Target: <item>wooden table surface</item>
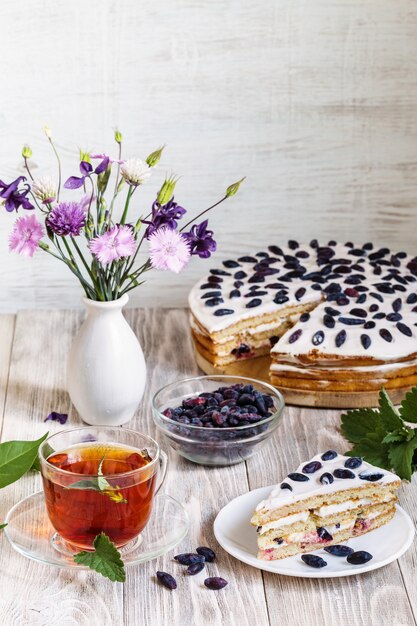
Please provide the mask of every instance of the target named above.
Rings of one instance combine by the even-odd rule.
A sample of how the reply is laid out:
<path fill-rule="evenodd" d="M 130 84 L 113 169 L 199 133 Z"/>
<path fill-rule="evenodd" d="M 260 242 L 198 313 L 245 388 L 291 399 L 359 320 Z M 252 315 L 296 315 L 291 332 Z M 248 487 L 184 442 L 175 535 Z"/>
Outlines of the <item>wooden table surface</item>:
<path fill-rule="evenodd" d="M 166 624 L 263 626 L 281 624 L 292 626 L 343 626 L 370 625 L 405 626 L 417 624 L 417 559 L 416 544 L 399 560 L 381 569 L 355 577 L 319 580 L 289 578 L 262 572 L 237 561 L 218 546 L 213 536 L 213 521 L 219 509 L 235 497 L 252 489 L 273 484 L 302 461 L 325 449 L 334 448 L 344 451 L 347 446 L 339 431 L 339 411 L 302 409 L 288 406 L 281 426 L 269 444 L 256 456 L 245 463 L 225 468 L 206 468 L 186 462 L 168 449 L 170 463 L 164 491 L 183 502 L 191 517 L 190 535 L 176 548 L 176 553 L 192 550 L 198 545 L 209 545 L 217 551 L 218 563 L 210 570 L 230 581 L 227 588 L 218 592 L 208 590 L 194 579 L 186 578 L 172 559 L 172 552 L 151 562 L 128 569 L 126 584 L 113 583 L 92 572 L 53 568 L 27 559 L 12 550 L 4 534 L 0 538 L 0 625 L 89 626 L 162 626 Z M 42 420 L 52 410 L 71 413 L 66 427 L 76 427 L 81 423 L 71 406 L 65 387 L 66 358 L 71 341 L 81 322 L 82 313 L 77 311 L 23 311 L 16 315 L 0 315 L 0 423 L 1 441 L 37 438 L 48 429 Z M 142 343 L 148 366 L 148 383 L 142 404 L 129 427 L 155 435 L 150 409 L 151 395 L 161 386 L 182 377 L 198 374 L 192 351 L 186 311 L 181 309 L 127 310 L 127 317 Z M 0 491 L 0 521 L 17 501 L 41 488 L 39 475 L 29 475 Z M 413 485 L 404 485 L 400 491 L 400 502 L 416 522 L 417 515 L 417 482 L 414 478 Z M 154 582 L 157 569 L 173 572 L 179 582 L 178 589 L 172 593 Z M 62 429 L 60 425 L 48 422 L 50 432 Z"/>

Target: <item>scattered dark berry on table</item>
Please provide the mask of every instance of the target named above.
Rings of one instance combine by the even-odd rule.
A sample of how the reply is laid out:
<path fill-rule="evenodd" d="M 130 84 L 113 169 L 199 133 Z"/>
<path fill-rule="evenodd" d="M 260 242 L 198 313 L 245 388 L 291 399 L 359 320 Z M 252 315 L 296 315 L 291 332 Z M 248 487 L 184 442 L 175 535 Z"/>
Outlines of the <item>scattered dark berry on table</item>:
<path fill-rule="evenodd" d="M 356 551 L 358 552 L 353 552 L 347 557 L 347 561 L 351 564 L 355 565 L 359 565 L 364 564 L 371 560 L 373 557 L 369 552 L 363 551 Z"/>
<path fill-rule="evenodd" d="M 208 547 L 203 546 L 196 548 L 196 552 L 200 555 L 204 557 L 206 562 L 212 562 L 216 559 L 216 555 L 214 551 Z"/>
<path fill-rule="evenodd" d="M 302 561 L 308 565 L 308 566 L 316 568 L 320 568 L 324 567 L 328 564 L 327 563 L 324 559 L 319 556 L 310 554 L 303 554 L 301 557 Z"/>
<path fill-rule="evenodd" d="M 344 557 L 346 557 L 350 555 L 354 552 L 353 548 L 350 547 L 345 545 L 334 545 L 323 548 L 325 551 L 335 556 Z"/>
<path fill-rule="evenodd" d="M 350 457 L 350 458 L 346 460 L 344 466 L 350 469 L 355 469 L 361 466 L 363 461 L 361 457 Z"/>
<path fill-rule="evenodd" d="M 322 454 L 321 459 L 324 461 L 328 461 L 333 459 L 337 457 L 337 452 L 333 450 L 329 450 Z"/>
<path fill-rule="evenodd" d="M 205 566 L 205 562 L 197 562 L 187 567 L 187 571 L 186 569 L 187 574 L 193 576 L 199 573 L 203 570 Z"/>
<path fill-rule="evenodd" d="M 205 579 L 204 584 L 206 587 L 212 590 L 219 590 L 225 587 L 228 583 L 229 582 L 220 577 L 212 577 Z"/>
<path fill-rule="evenodd" d="M 174 559 L 180 563 L 182 565 L 188 565 L 186 566 L 192 565 L 196 563 L 204 563 L 205 561 L 205 557 L 199 554 L 191 553 L 185 553 L 174 556 Z"/>
<path fill-rule="evenodd" d="M 177 584 L 175 578 L 169 574 L 165 572 L 161 571 L 157 571 L 156 574 L 158 581 L 165 587 L 171 590 L 173 590 L 177 588 Z"/>

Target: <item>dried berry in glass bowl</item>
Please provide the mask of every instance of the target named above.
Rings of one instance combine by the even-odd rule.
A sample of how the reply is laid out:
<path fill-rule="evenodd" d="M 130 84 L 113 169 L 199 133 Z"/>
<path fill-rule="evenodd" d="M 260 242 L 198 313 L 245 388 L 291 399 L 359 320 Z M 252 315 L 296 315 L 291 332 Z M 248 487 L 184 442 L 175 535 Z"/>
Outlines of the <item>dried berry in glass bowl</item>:
<path fill-rule="evenodd" d="M 211 375 L 182 380 L 163 387 L 155 394 L 152 404 L 154 421 L 158 429 L 173 449 L 188 460 L 204 465 L 223 466 L 238 463 L 251 457 L 273 433 L 280 423 L 284 406 L 284 400 L 280 392 L 270 385 L 259 381 L 240 377 Z"/>

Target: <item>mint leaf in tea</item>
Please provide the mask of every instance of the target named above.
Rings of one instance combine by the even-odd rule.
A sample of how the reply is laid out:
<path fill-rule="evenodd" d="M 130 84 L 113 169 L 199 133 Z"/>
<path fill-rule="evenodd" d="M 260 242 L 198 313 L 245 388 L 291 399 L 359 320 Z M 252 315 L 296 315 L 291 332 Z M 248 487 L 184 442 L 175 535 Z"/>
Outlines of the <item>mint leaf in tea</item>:
<path fill-rule="evenodd" d="M 95 538 L 100 532 L 104 532 L 117 547 L 121 547 L 137 536 L 142 531 L 150 517 L 155 486 L 157 469 L 147 451 L 142 451 L 122 445 L 109 443 L 103 444 L 89 442 L 80 444 L 50 455 L 43 477 L 46 504 L 49 517 L 53 525 L 63 539 L 78 547 L 92 549 Z"/>

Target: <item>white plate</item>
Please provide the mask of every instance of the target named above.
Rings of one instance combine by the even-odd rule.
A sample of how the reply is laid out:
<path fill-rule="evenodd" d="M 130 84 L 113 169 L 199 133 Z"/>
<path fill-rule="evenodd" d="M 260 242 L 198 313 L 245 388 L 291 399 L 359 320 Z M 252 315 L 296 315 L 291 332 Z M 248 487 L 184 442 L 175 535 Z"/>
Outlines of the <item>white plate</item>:
<path fill-rule="evenodd" d="M 268 496 L 273 486 L 256 489 L 236 498 L 227 504 L 218 514 L 214 523 L 214 534 L 220 545 L 230 554 L 243 562 L 262 570 L 288 576 L 312 578 L 328 578 L 354 575 L 377 569 L 390 563 L 404 554 L 413 542 L 415 531 L 412 521 L 406 512 L 399 506 L 393 519 L 387 524 L 365 535 L 351 539 L 344 543 L 356 550 L 365 550 L 373 554 L 373 559 L 364 565 L 352 566 L 342 557 L 337 557 L 320 550 L 313 552 L 324 558 L 327 563 L 326 567 L 319 569 L 312 568 L 303 562 L 300 554 L 275 561 L 264 561 L 257 559 L 257 536 L 256 529 L 250 525 L 250 519 L 258 503 Z"/>

